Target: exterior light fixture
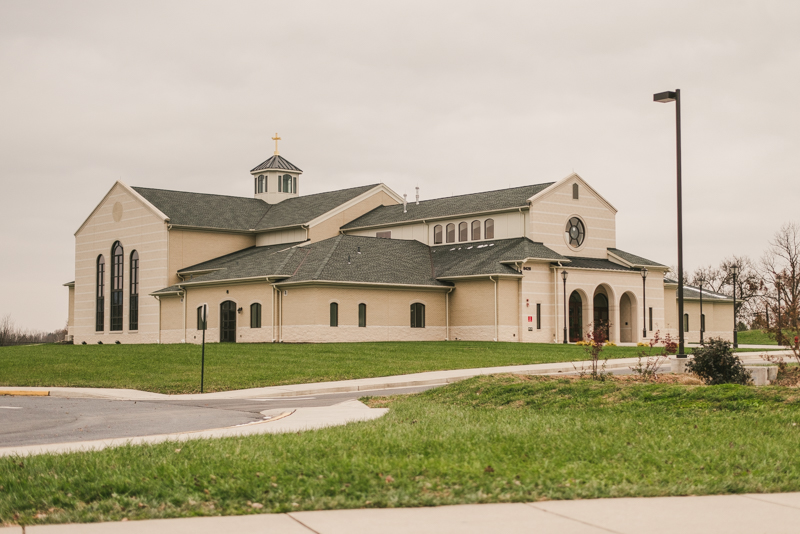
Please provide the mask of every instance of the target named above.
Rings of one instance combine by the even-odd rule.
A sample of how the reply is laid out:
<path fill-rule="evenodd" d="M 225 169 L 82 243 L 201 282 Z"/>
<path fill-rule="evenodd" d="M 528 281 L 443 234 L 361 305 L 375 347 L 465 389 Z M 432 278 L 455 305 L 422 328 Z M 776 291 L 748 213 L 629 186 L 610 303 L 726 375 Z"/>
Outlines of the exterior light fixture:
<path fill-rule="evenodd" d="M 684 328 L 683 319 L 684 315 L 683 274 L 683 252 L 682 229 L 682 187 L 681 154 L 680 89 L 673 91 L 667 91 L 655 94 L 653 97 L 654 102 L 666 103 L 675 101 L 676 105 L 676 127 L 677 171 L 677 220 L 678 242 L 678 294 L 679 336 L 679 349 L 676 357 L 681 358 L 687 358 L 684 349 Z"/>
<path fill-rule="evenodd" d="M 568 342 L 567 338 L 568 334 L 567 327 L 567 312 L 566 289 L 566 284 L 568 273 L 566 270 L 563 270 L 561 274 L 563 280 L 563 284 L 564 290 L 563 289 L 564 305 L 564 325 L 563 340 L 563 344 L 567 344 Z"/>

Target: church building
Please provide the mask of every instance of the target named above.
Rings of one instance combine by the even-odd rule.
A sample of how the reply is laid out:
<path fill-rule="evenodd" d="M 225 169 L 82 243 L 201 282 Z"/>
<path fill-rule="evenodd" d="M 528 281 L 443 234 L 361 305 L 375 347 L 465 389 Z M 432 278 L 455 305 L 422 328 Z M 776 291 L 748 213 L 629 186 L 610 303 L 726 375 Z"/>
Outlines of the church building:
<path fill-rule="evenodd" d="M 277 143 L 274 155 L 250 171 L 254 192 L 251 198 L 133 187 L 117 181 L 76 232 L 75 281 L 69 283 L 69 334 L 75 343 L 200 343 L 204 329 L 208 342 L 322 342 L 467 340 L 554 343 L 581 341 L 593 325 L 605 325 L 610 340 L 621 344 L 649 340 L 657 330 L 677 337 L 676 283 L 664 278 L 667 266 L 616 248 L 616 208 L 577 174 L 550 182 L 430 200 L 409 202 L 382 183 L 303 196 L 302 170 L 278 154 Z M 704 291 L 701 315 L 697 288 L 686 287 L 684 323 L 687 341 L 699 341 L 701 326 L 706 337 L 732 338 L 733 306 L 729 297 Z"/>

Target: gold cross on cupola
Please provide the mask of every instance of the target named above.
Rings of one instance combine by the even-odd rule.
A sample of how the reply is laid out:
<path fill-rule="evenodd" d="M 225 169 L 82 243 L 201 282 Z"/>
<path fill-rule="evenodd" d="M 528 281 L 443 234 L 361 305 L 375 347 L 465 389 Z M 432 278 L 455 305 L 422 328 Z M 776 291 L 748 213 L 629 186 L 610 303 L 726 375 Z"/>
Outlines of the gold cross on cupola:
<path fill-rule="evenodd" d="M 271 139 L 275 141 L 275 148 L 274 155 L 279 155 L 278 148 L 278 141 L 282 139 L 278 136 L 278 132 L 274 135 L 276 136 Z"/>

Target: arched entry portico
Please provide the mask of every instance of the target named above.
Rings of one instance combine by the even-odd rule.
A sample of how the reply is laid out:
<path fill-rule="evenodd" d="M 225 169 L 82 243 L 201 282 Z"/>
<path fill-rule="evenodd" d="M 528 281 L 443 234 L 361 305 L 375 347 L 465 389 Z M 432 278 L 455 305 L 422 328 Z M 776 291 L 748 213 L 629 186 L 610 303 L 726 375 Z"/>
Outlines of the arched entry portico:
<path fill-rule="evenodd" d="M 606 340 L 614 341 L 618 341 L 619 330 L 616 321 L 618 309 L 616 304 L 614 292 L 608 284 L 600 284 L 595 289 L 592 300 L 592 323 L 591 328 L 594 330 L 600 327 L 603 329 Z"/>
<path fill-rule="evenodd" d="M 573 291 L 570 296 L 568 306 L 569 311 L 568 328 L 569 342 L 576 342 L 583 339 L 583 313 L 584 301 L 578 291 Z"/>
<path fill-rule="evenodd" d="M 640 327 L 638 326 L 637 301 L 635 294 L 631 292 L 625 292 L 620 299 L 619 310 L 619 320 L 620 342 L 635 342 L 638 338 Z"/>

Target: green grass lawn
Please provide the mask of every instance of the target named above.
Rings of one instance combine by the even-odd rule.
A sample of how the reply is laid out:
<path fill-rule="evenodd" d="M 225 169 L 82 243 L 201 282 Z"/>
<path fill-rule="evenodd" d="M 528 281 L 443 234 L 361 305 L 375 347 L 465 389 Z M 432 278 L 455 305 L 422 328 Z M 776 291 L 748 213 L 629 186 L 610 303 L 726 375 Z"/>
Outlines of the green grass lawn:
<path fill-rule="evenodd" d="M 778 345 L 774 338 L 770 336 L 767 332 L 760 330 L 749 330 L 745 331 L 738 331 L 737 336 L 738 344 L 769 345 Z"/>
<path fill-rule="evenodd" d="M 505 376 L 473 378 L 414 396 L 367 400 L 374 405 L 389 405 L 390 413 L 379 420 L 302 433 L 124 447 L 96 452 L 0 459 L 0 521 L 23 524 L 74 522 L 345 508 L 423 506 L 465 503 L 515 502 L 551 499 L 800 491 L 800 402 L 796 388 L 633 384 L 617 380 L 604 381 Z"/>
<path fill-rule="evenodd" d="M 587 356 L 582 347 L 572 345 L 477 342 L 387 342 L 379 343 L 291 344 L 206 344 L 205 391 L 210 392 L 269 386 L 385 376 L 440 370 L 585 360 Z M 163 393 L 199 393 L 201 349 L 197 345 L 176 344 L 172 345 L 43 345 L 0 348 L 0 386 L 43 386 L 128 388 Z M 610 358 L 636 357 L 637 347 L 609 347 L 602 353 Z"/>

